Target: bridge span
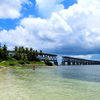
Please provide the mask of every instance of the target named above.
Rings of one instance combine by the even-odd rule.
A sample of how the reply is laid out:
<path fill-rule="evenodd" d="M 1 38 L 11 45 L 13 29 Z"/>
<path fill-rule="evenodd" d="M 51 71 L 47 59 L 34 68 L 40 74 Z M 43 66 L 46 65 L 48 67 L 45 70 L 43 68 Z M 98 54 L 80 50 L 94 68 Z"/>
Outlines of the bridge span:
<path fill-rule="evenodd" d="M 62 56 L 62 65 L 100 65 L 100 61 L 89 60 L 78 58 L 70 57 L 66 56 Z"/>
<path fill-rule="evenodd" d="M 57 56 L 58 55 L 45 53 L 40 53 L 38 56 L 38 57 L 40 60 L 41 61 L 45 61 L 43 62 L 48 61 L 50 61 L 54 63 L 56 65 L 58 65 Z"/>
<path fill-rule="evenodd" d="M 61 65 L 100 65 L 100 61 L 89 60 L 85 59 L 77 58 L 66 56 L 62 56 L 62 61 Z M 52 62 L 56 65 L 58 65 L 57 57 L 58 56 L 54 54 L 42 53 L 38 55 L 38 57 L 40 60 L 46 62 L 44 61 L 48 61 L 47 60 Z"/>

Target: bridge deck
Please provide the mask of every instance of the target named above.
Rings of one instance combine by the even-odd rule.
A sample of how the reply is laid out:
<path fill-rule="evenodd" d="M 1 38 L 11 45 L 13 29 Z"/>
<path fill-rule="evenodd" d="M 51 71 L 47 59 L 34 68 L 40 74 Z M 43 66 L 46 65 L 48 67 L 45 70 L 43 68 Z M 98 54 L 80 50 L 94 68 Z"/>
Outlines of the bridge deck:
<path fill-rule="evenodd" d="M 63 56 L 62 59 L 62 65 L 66 65 L 67 62 L 67 65 L 99 65 L 100 63 L 100 61 L 89 60 L 78 58 L 71 57 L 65 56 Z"/>
<path fill-rule="evenodd" d="M 42 61 L 48 61 L 46 60 L 54 62 L 55 65 L 58 65 L 57 56 L 57 55 L 45 53 L 42 53 L 38 55 L 38 58 Z"/>

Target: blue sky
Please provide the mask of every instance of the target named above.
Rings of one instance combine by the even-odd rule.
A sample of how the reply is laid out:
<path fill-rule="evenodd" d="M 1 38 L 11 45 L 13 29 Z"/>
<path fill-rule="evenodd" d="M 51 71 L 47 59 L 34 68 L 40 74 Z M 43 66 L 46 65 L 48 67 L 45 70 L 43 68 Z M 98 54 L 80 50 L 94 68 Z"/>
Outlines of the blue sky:
<path fill-rule="evenodd" d="M 100 49 L 99 45 L 100 41 L 100 5 L 100 1 L 98 0 L 85 0 L 87 1 L 81 0 L 12 0 L 12 2 L 9 0 L 2 0 L 4 1 L 0 1 L 0 41 L 2 44 L 6 43 L 9 47 L 9 49 L 12 49 L 15 45 L 28 47 L 32 47 L 35 49 L 41 50 L 42 49 L 43 51 L 57 54 L 62 55 L 66 55 L 85 58 L 92 59 L 100 59 Z"/>
<path fill-rule="evenodd" d="M 27 17 L 31 15 L 35 17 L 37 17 L 46 18 L 44 16 L 40 14 L 37 7 L 36 6 L 36 1 L 34 0 L 28 0 L 33 4 L 27 5 L 29 4 L 25 4 L 21 5 L 24 7 L 21 9 L 21 12 L 22 16 L 16 19 L 12 19 L 8 18 L 7 19 L 1 18 L 0 21 L 0 28 L 1 26 L 0 30 L 4 29 L 8 30 L 13 29 L 17 26 L 18 26 L 21 19 L 25 17 Z M 65 9 L 66 9 L 75 3 L 77 2 L 74 0 L 61 0 L 63 1 L 59 3 L 63 4 Z"/>

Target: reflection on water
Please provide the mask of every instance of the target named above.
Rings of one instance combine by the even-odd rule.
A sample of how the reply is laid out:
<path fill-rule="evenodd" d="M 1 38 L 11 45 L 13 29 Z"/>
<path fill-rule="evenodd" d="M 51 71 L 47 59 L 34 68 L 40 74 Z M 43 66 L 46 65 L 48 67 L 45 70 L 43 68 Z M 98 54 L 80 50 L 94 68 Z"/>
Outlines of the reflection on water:
<path fill-rule="evenodd" d="M 100 100 L 100 95 L 99 97 L 100 91 L 100 70 L 100 66 L 60 66 L 59 67 L 53 68 L 46 68 L 48 67 L 41 68 L 37 68 L 35 71 L 31 69 L 17 69 L 11 68 L 0 71 L 0 100 Z"/>

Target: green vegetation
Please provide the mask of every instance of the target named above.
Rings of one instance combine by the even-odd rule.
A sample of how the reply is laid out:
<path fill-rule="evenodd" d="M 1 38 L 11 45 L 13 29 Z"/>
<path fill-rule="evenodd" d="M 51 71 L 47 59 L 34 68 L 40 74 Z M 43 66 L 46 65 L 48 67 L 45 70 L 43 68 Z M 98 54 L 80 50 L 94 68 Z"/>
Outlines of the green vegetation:
<path fill-rule="evenodd" d="M 45 61 L 45 64 L 49 66 L 53 66 L 53 65 L 50 61 L 46 60 L 48 61 Z"/>
<path fill-rule="evenodd" d="M 18 62 L 18 63 L 23 65 L 24 63 L 25 65 L 25 61 L 21 60 L 19 61 Z"/>
<path fill-rule="evenodd" d="M 24 48 L 23 46 L 21 47 L 17 47 L 17 45 L 14 49 L 14 55 L 11 56 L 17 60 L 30 61 L 40 61 L 37 57 L 39 53 L 37 50 L 33 50 L 33 48 Z"/>
<path fill-rule="evenodd" d="M 0 61 L 5 60 L 7 60 L 8 54 L 7 47 L 8 46 L 4 45 L 2 47 L 0 43 Z"/>
<path fill-rule="evenodd" d="M 8 52 L 7 47 L 8 46 L 4 45 L 2 47 L 0 43 L 0 61 L 5 60 L 13 59 L 13 58 L 17 60 L 30 61 L 39 61 L 37 62 L 41 61 L 38 59 L 38 55 L 42 53 L 42 51 L 38 52 L 39 51 L 32 49 L 34 48 L 24 48 L 23 46 L 21 47 L 17 47 L 16 45 L 13 51 L 9 51 Z"/>
<path fill-rule="evenodd" d="M 43 62 L 36 62 L 34 61 L 35 62 L 31 61 L 26 62 L 28 61 L 25 62 L 20 60 L 21 61 L 15 60 L 4 60 L 6 61 L 1 61 L 0 64 L 0 66 L 6 66 L 4 67 L 15 66 L 19 66 L 19 64 L 23 65 L 24 64 L 46 64 Z"/>
<path fill-rule="evenodd" d="M 19 63 L 17 61 L 13 61 L 9 60 L 11 61 L 7 60 L 5 61 L 0 62 L 0 66 L 5 66 L 5 67 L 17 65 Z"/>
<path fill-rule="evenodd" d="M 39 53 L 38 51 L 33 49 L 34 48 L 24 48 L 23 46 L 21 47 L 17 47 L 16 45 L 13 51 L 9 51 L 7 50 L 7 46 L 5 45 L 2 46 L 0 43 L 0 66 L 5 66 L 6 67 L 11 66 L 15 66 L 21 64 L 19 65 L 30 64 L 44 64 L 50 66 L 54 65 L 52 63 L 48 61 L 44 62 L 42 62 L 38 59 L 38 55 L 41 55 L 42 53 L 41 49 Z"/>

